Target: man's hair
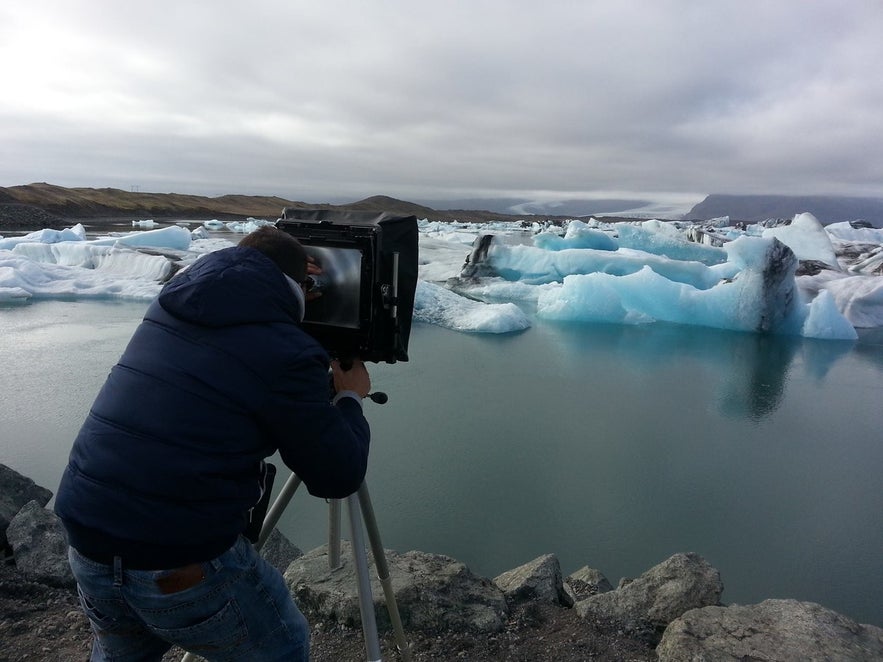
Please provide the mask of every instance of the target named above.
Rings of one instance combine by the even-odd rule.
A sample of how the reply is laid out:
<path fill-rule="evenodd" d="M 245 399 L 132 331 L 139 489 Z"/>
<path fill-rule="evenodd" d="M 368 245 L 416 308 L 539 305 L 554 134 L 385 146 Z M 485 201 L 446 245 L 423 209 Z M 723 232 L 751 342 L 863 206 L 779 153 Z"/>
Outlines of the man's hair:
<path fill-rule="evenodd" d="M 298 283 L 303 283 L 306 277 L 307 261 L 307 254 L 299 241 L 290 235 L 272 226 L 263 226 L 248 234 L 239 242 L 239 246 L 251 247 L 259 251 L 272 260 L 280 269 L 284 273 Z"/>

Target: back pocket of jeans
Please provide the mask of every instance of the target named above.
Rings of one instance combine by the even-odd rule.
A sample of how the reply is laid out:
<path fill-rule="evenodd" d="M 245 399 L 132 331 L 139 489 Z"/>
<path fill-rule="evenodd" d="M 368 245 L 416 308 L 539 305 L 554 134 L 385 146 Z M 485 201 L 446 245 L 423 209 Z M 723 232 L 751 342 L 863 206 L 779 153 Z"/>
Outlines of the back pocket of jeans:
<path fill-rule="evenodd" d="M 197 653 L 224 650 L 228 650 L 239 645 L 247 640 L 248 636 L 247 627 L 237 604 L 232 599 L 213 615 L 199 622 L 189 626 L 178 628 L 150 628 L 156 635 L 181 647 Z"/>
<path fill-rule="evenodd" d="M 121 621 L 117 615 L 125 611 L 121 601 L 112 599 L 101 600 L 85 594 L 78 584 L 77 592 L 82 609 L 90 621 L 103 632 L 115 633 L 132 628 L 131 621 Z"/>

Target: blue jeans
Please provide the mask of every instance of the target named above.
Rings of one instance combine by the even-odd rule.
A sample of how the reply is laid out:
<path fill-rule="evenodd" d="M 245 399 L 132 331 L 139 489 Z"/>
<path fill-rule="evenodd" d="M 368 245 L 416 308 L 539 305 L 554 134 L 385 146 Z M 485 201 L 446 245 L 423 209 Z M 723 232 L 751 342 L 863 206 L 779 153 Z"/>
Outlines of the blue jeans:
<path fill-rule="evenodd" d="M 111 566 L 92 561 L 70 548 L 69 561 L 77 583 L 81 605 L 90 621 L 93 632 L 92 662 L 116 661 L 125 662 L 159 661 L 173 644 L 211 661 L 241 660 L 258 661 L 307 661 L 309 657 L 309 628 L 306 620 L 294 603 L 280 573 L 262 558 L 245 538 L 240 537 L 233 547 L 215 559 L 203 563 L 195 585 L 171 592 L 161 580 L 173 571 L 126 569 L 120 561 Z"/>

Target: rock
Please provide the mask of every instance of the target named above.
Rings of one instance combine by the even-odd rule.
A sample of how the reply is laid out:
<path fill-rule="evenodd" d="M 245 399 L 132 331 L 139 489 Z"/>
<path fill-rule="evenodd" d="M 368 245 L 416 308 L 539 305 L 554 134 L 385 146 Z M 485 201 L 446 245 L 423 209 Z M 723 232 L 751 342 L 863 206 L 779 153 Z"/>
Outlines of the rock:
<path fill-rule="evenodd" d="M 564 589 L 562 575 L 557 557 L 553 554 L 546 554 L 526 564 L 503 573 L 494 579 L 494 583 L 502 590 L 507 599 L 514 601 L 536 600 L 549 603 L 563 605 L 569 607 L 573 606 L 573 600 Z"/>
<path fill-rule="evenodd" d="M 671 623 L 666 630 L 657 649 L 660 662 L 689 662 L 705 660 L 720 662 L 750 660 L 800 660 L 805 662 L 839 660 L 857 662 L 883 659 L 883 629 L 869 625 L 861 625 L 818 604 L 793 600 L 767 600 L 757 605 L 701 608 L 689 611 Z"/>
<path fill-rule="evenodd" d="M 7 536 L 14 553 L 16 565 L 27 577 L 35 581 L 55 586 L 70 587 L 76 585 L 67 560 L 68 541 L 61 520 L 52 512 L 46 509 L 36 501 L 29 501 L 13 519 L 7 530 Z"/>
<path fill-rule="evenodd" d="M 0 464 L 0 549 L 7 547 L 8 543 L 6 536 L 6 531 L 9 524 L 23 506 L 32 500 L 36 500 L 41 507 L 45 506 L 52 497 L 52 492 L 45 488 L 37 486 L 34 481 L 23 476 L 5 465 Z"/>
<path fill-rule="evenodd" d="M 390 581 L 404 627 L 428 632 L 458 631 L 497 632 L 503 628 L 509 610 L 504 595 L 490 580 L 476 576 L 462 563 L 446 556 L 414 551 L 402 553 L 387 550 L 385 554 L 390 573 Z M 357 579 L 352 560 L 352 550 L 349 542 L 341 541 L 341 567 L 330 571 L 326 545 L 315 549 L 291 563 L 284 575 L 288 587 L 300 607 L 316 614 L 322 619 L 340 622 L 346 625 L 357 626 L 361 623 L 358 601 Z M 378 628 L 390 628 L 390 622 L 381 585 L 378 579 L 373 559 L 369 553 L 369 570 Z"/>
<path fill-rule="evenodd" d="M 613 590 L 611 583 L 599 570 L 591 568 L 588 566 L 584 566 L 563 580 L 564 589 L 572 599 L 573 603 L 588 598 L 588 597 Z"/>
<path fill-rule="evenodd" d="M 718 604 L 723 588 L 719 572 L 700 556 L 692 553 L 681 553 L 673 556 L 644 573 L 639 577 L 615 590 L 590 597 L 576 603 L 575 609 L 582 618 L 612 618 L 623 623 L 628 630 L 643 633 L 652 640 L 657 640 L 663 629 L 672 621 L 691 609 Z"/>
<path fill-rule="evenodd" d="M 294 545 L 282 534 L 275 527 L 271 532 L 260 551 L 261 556 L 282 573 L 287 569 L 291 562 L 304 555 L 302 551 Z"/>
<path fill-rule="evenodd" d="M 60 227 L 65 223 L 64 219 L 41 208 L 33 205 L 10 202 L 0 199 L 0 227 L 27 228 L 51 228 Z"/>

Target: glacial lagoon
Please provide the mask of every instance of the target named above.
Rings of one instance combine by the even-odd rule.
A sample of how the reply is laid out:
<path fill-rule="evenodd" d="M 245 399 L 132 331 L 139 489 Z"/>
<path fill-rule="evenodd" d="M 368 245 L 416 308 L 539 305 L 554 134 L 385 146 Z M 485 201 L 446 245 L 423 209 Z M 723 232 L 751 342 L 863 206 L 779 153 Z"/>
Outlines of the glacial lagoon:
<path fill-rule="evenodd" d="M 858 342 L 823 341 L 667 325 L 631 326 L 537 322 L 523 333 L 475 336 L 420 323 L 411 331 L 410 362 L 370 366 L 375 388 L 389 394 L 387 405 L 365 404 L 373 435 L 368 481 L 385 547 L 401 551 L 414 549 L 449 554 L 488 578 L 550 551 L 558 555 L 565 575 L 586 564 L 599 569 L 615 584 L 622 576 L 636 576 L 677 551 L 699 552 L 722 572 L 725 603 L 750 603 L 773 597 L 816 601 L 862 622 L 883 626 L 883 443 L 883 336 L 879 329 L 861 332 Z M 0 408 L 0 461 L 51 489 L 56 488 L 72 440 L 94 397 L 146 308 L 147 303 L 54 300 L 0 307 L 3 404 Z M 323 543 L 327 535 L 327 504 L 300 490 L 279 523 L 284 533 L 305 551 Z"/>

